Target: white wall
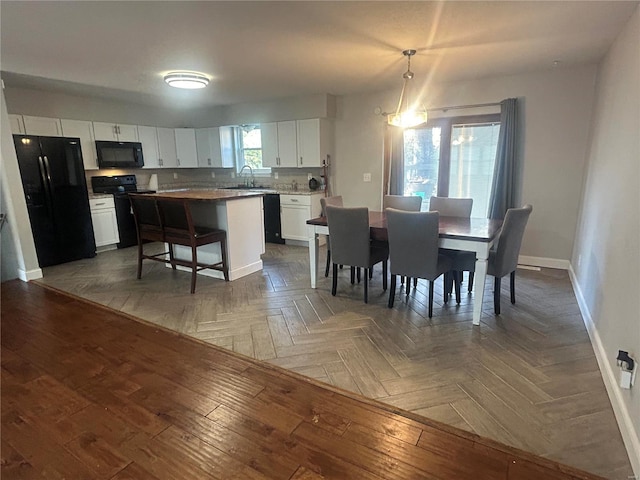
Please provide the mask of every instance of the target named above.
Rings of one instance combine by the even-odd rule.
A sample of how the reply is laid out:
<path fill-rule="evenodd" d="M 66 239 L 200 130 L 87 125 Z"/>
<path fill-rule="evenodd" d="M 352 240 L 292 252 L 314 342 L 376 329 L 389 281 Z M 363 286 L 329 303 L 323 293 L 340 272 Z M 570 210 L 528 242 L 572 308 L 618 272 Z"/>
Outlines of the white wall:
<path fill-rule="evenodd" d="M 445 85 L 434 85 L 424 89 L 427 108 L 496 102 L 509 97 L 518 97 L 521 101 L 524 126 L 524 167 L 522 193 L 522 203 L 531 203 L 534 207 L 523 242 L 521 254 L 538 258 L 559 259 L 567 266 L 571 257 L 579 206 L 594 91 L 596 65 L 590 65 L 573 68 L 557 69 L 514 76 L 496 77 Z M 334 193 L 343 195 L 346 204 L 361 204 L 373 209 L 380 209 L 380 188 L 382 171 L 383 125 L 386 118 L 373 114 L 376 106 L 388 111 L 395 109 L 400 87 L 400 81 L 397 90 L 369 95 L 352 95 L 341 98 L 338 104 L 336 127 L 336 159 L 333 169 L 337 182 Z M 450 110 L 449 115 L 488 113 L 484 110 Z M 372 184 L 363 184 L 362 173 L 372 172 Z M 415 73 L 418 82 L 420 72 Z"/>
<path fill-rule="evenodd" d="M 17 158 L 12 138 L 5 100 L 4 91 L 1 91 L 0 99 L 0 183 L 3 213 L 7 214 L 7 225 L 3 231 L 1 244 L 2 248 L 2 280 L 19 278 L 25 281 L 43 277 L 38 261 L 21 180 Z"/>
<path fill-rule="evenodd" d="M 627 350 L 636 361 L 640 361 L 640 97 L 640 6 L 608 53 L 599 70 L 593 124 L 582 199 L 582 205 L 571 264 L 574 272 L 573 280 L 586 321 L 591 328 L 593 342 L 636 475 L 640 477 L 640 380 L 631 391 L 618 388 L 619 369 L 616 365 L 617 350 Z"/>

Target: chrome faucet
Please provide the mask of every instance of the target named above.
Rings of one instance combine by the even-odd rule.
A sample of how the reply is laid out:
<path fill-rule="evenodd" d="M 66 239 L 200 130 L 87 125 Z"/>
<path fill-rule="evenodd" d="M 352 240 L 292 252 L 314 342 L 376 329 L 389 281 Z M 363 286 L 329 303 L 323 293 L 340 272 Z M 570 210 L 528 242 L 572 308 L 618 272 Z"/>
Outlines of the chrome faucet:
<path fill-rule="evenodd" d="M 252 167 L 250 165 L 246 164 L 240 169 L 239 175 L 242 176 L 243 171 L 247 168 L 249 169 L 251 177 L 251 179 L 250 183 L 245 180 L 245 184 L 246 186 L 255 187 L 255 180 Z"/>

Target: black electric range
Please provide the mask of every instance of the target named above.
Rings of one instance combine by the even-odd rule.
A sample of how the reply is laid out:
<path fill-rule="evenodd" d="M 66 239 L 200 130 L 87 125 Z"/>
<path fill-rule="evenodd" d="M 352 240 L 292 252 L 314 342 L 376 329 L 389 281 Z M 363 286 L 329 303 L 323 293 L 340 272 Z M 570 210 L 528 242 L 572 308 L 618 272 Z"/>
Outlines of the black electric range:
<path fill-rule="evenodd" d="M 134 175 L 121 175 L 117 176 L 97 176 L 91 177 L 91 181 L 92 189 L 94 194 L 113 194 L 120 242 L 117 244 L 117 248 L 122 248 L 137 245 L 137 236 L 135 223 L 128 194 L 131 193 L 155 193 L 155 191 L 149 190 L 138 190 L 136 176 Z"/>

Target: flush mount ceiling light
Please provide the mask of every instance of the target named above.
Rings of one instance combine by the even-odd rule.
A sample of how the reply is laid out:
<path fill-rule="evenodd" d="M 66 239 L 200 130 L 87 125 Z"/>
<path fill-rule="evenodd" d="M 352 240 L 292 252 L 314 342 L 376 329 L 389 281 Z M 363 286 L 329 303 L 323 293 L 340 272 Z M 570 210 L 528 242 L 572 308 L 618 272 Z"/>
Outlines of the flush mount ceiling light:
<path fill-rule="evenodd" d="M 205 75 L 193 72 L 172 72 L 164 76 L 164 81 L 169 85 L 173 87 L 185 89 L 197 89 L 204 88 L 209 84 L 209 79 Z"/>
<path fill-rule="evenodd" d="M 407 71 L 403 75 L 404 82 L 397 108 L 395 114 L 388 114 L 388 124 L 404 128 L 410 128 L 427 122 L 428 115 L 426 109 L 417 110 L 410 102 L 409 93 L 409 81 L 414 77 L 414 73 L 410 69 L 411 56 L 415 54 L 417 50 L 405 50 L 401 53 L 407 57 L 408 63 Z"/>

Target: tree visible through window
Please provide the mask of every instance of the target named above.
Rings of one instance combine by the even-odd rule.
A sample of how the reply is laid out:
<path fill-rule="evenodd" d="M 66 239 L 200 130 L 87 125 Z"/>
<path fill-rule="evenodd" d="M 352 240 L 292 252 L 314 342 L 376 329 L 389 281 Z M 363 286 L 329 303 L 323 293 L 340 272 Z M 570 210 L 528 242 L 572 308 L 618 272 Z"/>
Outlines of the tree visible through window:
<path fill-rule="evenodd" d="M 243 125 L 237 128 L 238 148 L 238 155 L 237 170 L 239 171 L 244 165 L 248 165 L 252 168 L 254 172 L 270 172 L 270 168 L 262 166 L 262 152 L 261 131 L 259 125 Z"/>
<path fill-rule="evenodd" d="M 429 210 L 429 200 L 431 196 L 444 196 L 460 198 L 474 198 L 472 217 L 487 217 L 500 124 L 499 114 L 468 117 L 461 117 L 438 119 L 428 122 L 425 127 L 404 130 L 404 194 L 423 196 L 422 210 Z"/>

